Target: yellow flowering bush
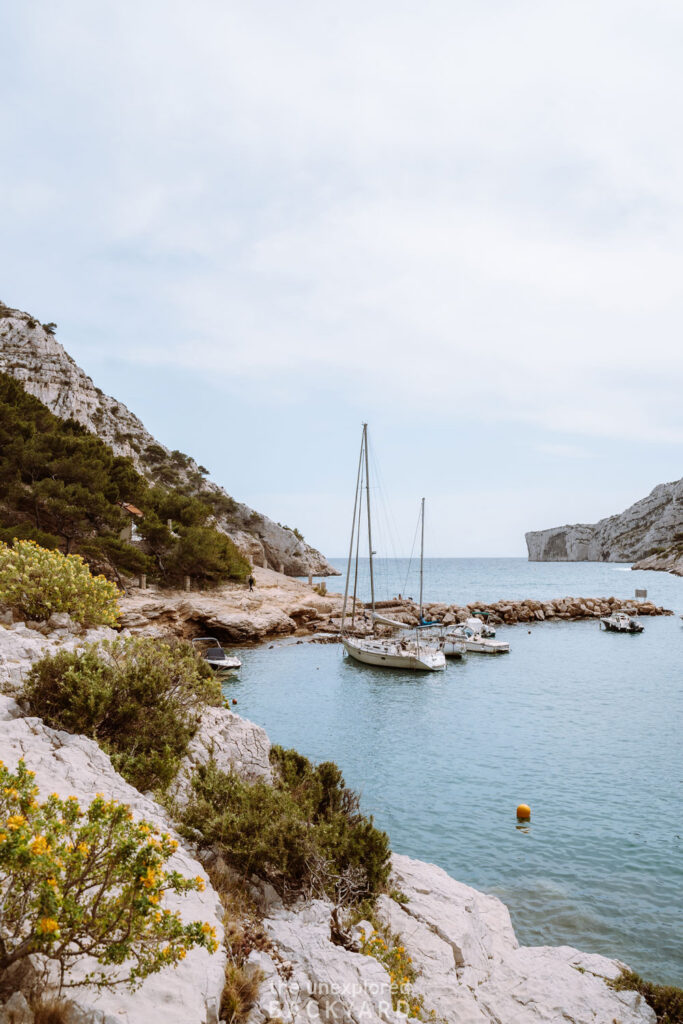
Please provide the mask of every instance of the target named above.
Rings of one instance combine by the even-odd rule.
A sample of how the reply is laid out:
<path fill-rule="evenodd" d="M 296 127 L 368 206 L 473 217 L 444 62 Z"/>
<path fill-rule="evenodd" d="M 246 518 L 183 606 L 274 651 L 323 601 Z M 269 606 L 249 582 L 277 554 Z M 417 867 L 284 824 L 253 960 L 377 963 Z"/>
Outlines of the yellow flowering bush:
<path fill-rule="evenodd" d="M 413 966 L 411 958 L 398 938 L 374 929 L 368 937 L 361 928 L 361 952 L 376 959 L 385 967 L 390 977 L 393 1009 L 403 1012 L 408 1016 L 424 1020 L 432 1020 L 436 1016 L 433 1012 L 426 1014 L 424 1010 L 424 996 L 414 993 L 413 984 L 417 977 L 417 972 Z"/>
<path fill-rule="evenodd" d="M 66 976 L 70 967 L 87 954 L 99 963 L 80 983 L 108 987 L 124 982 L 135 988 L 146 976 L 183 959 L 190 948 L 197 945 L 213 953 L 218 947 L 214 928 L 203 921 L 184 924 L 178 912 L 164 907 L 164 894 L 200 891 L 204 885 L 202 878 L 187 878 L 164 867 L 178 845 L 167 833 L 159 833 L 146 821 L 134 821 L 128 806 L 97 795 L 87 809 L 81 809 L 75 796 L 63 799 L 54 793 L 41 804 L 32 774 L 22 760 L 13 774 L 0 761 L 0 974 L 12 964 L 36 952 L 58 962 L 62 987 L 70 985 Z"/>
<path fill-rule="evenodd" d="M 117 600 L 119 592 L 116 585 L 102 576 L 93 576 L 80 555 L 64 555 L 59 551 L 42 548 L 36 542 L 28 540 L 15 540 L 12 547 L 0 541 L 0 604 L 5 604 L 31 620 L 47 619 L 54 612 L 68 612 L 74 620 L 86 626 L 104 625 L 116 627 L 119 615 Z"/>

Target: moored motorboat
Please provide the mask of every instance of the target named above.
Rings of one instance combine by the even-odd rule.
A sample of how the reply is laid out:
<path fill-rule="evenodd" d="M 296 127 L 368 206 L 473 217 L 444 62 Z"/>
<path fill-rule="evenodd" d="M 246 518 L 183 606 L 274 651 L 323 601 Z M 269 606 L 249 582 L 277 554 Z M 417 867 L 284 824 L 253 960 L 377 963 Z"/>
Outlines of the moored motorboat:
<path fill-rule="evenodd" d="M 600 625 L 607 631 L 634 634 L 643 632 L 644 626 L 633 617 L 624 612 L 616 612 L 611 615 L 600 619 Z"/>
<path fill-rule="evenodd" d="M 192 640 L 192 643 L 196 648 L 201 656 L 210 666 L 215 671 L 226 671 L 239 669 L 241 666 L 241 660 L 235 656 L 229 655 L 222 647 L 219 641 L 213 637 L 200 637 Z"/>
<path fill-rule="evenodd" d="M 442 648 L 447 655 L 448 649 L 452 644 L 462 644 L 467 652 L 493 654 L 509 653 L 510 649 L 509 643 L 489 638 L 475 632 L 465 624 L 448 629 L 444 632 L 442 640 Z"/>

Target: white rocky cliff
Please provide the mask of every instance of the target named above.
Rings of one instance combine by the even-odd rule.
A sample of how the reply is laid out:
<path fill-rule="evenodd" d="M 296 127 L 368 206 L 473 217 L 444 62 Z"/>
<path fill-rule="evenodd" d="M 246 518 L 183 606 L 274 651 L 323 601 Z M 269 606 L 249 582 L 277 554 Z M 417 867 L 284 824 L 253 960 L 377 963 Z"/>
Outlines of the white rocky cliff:
<path fill-rule="evenodd" d="M 683 540 L 683 479 L 674 482 L 657 485 L 650 494 L 621 513 L 606 518 L 594 524 L 577 524 L 530 532 L 525 535 L 530 561 L 601 561 L 630 562 L 648 557 L 658 549 L 668 548 L 675 540 Z"/>
<path fill-rule="evenodd" d="M 195 462 L 165 448 L 146 429 L 141 421 L 121 403 L 103 393 L 74 361 L 50 331 L 27 313 L 0 304 L 0 371 L 10 374 L 61 419 L 73 418 L 97 435 L 119 455 L 130 457 L 139 471 L 152 481 L 159 480 L 160 465 L 184 482 L 190 481 L 200 491 L 222 494 L 226 502 L 226 512 L 218 516 L 219 525 L 254 563 L 293 575 L 332 575 L 337 574 L 321 553 L 307 544 L 292 531 L 231 498 L 220 486 L 204 478 Z"/>

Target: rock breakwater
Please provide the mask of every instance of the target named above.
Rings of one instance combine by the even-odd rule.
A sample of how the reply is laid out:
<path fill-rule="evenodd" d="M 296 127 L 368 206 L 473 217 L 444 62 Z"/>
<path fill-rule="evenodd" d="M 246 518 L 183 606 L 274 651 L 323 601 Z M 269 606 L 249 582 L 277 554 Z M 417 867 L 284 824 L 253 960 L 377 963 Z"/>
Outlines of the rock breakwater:
<path fill-rule="evenodd" d="M 566 597 L 543 602 L 531 599 L 517 601 L 473 602 L 466 605 L 432 603 L 424 605 L 424 617 L 447 626 L 462 623 L 472 616 L 481 616 L 493 625 L 510 625 L 549 621 L 577 621 L 587 619 L 597 619 L 621 610 L 632 616 L 672 615 L 671 611 L 648 601 L 625 600 L 613 597 L 601 598 Z M 419 607 L 412 601 L 393 600 L 378 603 L 377 607 L 392 619 L 404 623 L 408 628 L 419 625 Z M 370 628 L 370 616 L 364 608 L 356 621 L 356 627 L 362 632 Z M 335 618 L 329 625 L 339 629 L 341 619 Z"/>

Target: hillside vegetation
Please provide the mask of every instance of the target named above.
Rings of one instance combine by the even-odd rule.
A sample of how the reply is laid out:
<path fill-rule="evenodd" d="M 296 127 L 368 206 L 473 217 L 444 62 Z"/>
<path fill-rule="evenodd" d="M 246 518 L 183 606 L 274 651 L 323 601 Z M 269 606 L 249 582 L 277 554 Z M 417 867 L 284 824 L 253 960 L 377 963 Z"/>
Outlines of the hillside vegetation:
<path fill-rule="evenodd" d="M 16 538 L 34 540 L 44 547 L 82 555 L 94 570 L 120 580 L 121 574 L 146 573 L 169 585 L 188 575 L 209 586 L 230 579 L 245 580 L 251 567 L 230 539 L 215 527 L 213 507 L 186 490 L 150 484 L 126 457 L 115 455 L 105 443 L 74 420 L 61 420 L 5 373 L 0 373 L 0 540 L 10 543 Z M 120 537 L 131 518 L 122 503 L 131 503 L 144 514 L 134 519 L 140 542 L 133 544 Z"/>

